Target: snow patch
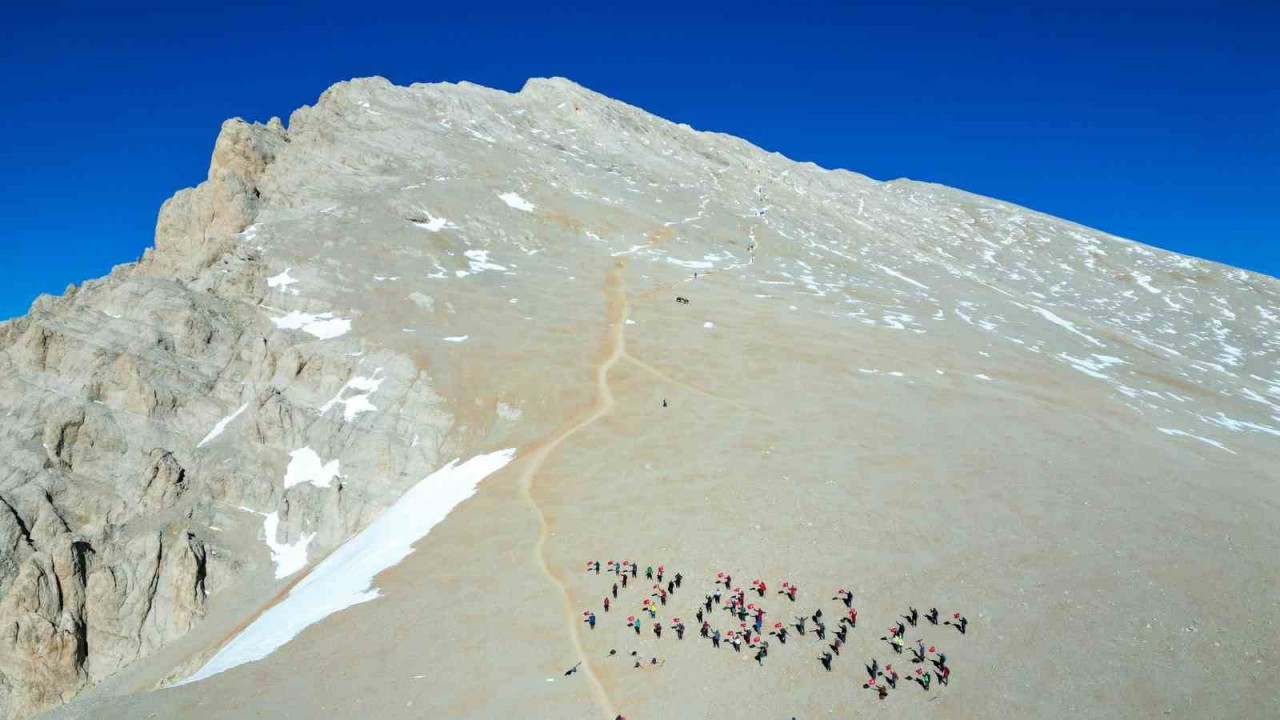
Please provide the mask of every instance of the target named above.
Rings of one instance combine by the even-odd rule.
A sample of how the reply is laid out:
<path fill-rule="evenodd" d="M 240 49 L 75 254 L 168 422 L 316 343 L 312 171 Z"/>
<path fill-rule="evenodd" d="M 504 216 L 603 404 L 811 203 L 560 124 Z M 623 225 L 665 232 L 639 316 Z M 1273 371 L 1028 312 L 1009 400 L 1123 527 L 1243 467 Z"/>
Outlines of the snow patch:
<path fill-rule="evenodd" d="M 298 295 L 299 291 L 295 288 L 289 287 L 299 281 L 289 275 L 290 268 L 286 268 L 283 272 L 268 279 L 267 281 L 269 288 L 278 289 L 282 292 L 289 294 Z"/>
<path fill-rule="evenodd" d="M 422 229 L 430 232 L 437 233 L 445 229 L 457 229 L 457 226 L 451 223 L 445 217 L 435 217 L 430 212 L 422 211 L 427 218 L 427 222 L 412 221 L 415 226 Z"/>
<path fill-rule="evenodd" d="M 876 267 L 886 274 L 923 289 L 927 290 L 931 289 L 926 285 L 919 282 L 883 265 L 877 265 Z"/>
<path fill-rule="evenodd" d="M 1030 308 L 1047 320 L 1085 339 L 1095 346 L 1101 347 L 1105 347 L 1104 343 L 1081 331 L 1072 323 L 1062 318 L 1050 311 L 1036 306 Z"/>
<path fill-rule="evenodd" d="M 326 464 L 322 462 L 320 456 L 308 446 L 290 452 L 290 460 L 283 482 L 286 489 L 302 483 L 309 483 L 318 487 L 330 487 L 332 480 L 340 475 L 340 461 L 335 459 Z"/>
<path fill-rule="evenodd" d="M 377 391 L 385 378 L 379 377 L 382 369 L 378 368 L 371 377 L 365 377 L 357 376 L 348 381 L 333 398 L 320 408 L 319 413 L 323 415 L 336 404 L 342 404 L 344 408 L 344 421 L 352 422 L 360 413 L 378 410 L 369 399 L 370 394 Z M 343 396 L 348 389 L 355 390 L 359 393 L 345 398 Z"/>
<path fill-rule="evenodd" d="M 532 212 L 536 206 L 523 198 L 519 195 L 513 192 L 509 192 L 497 195 L 505 204 L 514 209 L 526 212 Z"/>
<path fill-rule="evenodd" d="M 468 250 L 463 253 L 469 259 L 469 267 L 470 273 L 479 273 L 486 270 L 507 271 L 507 267 L 491 262 L 489 258 L 489 251 L 485 250 Z"/>
<path fill-rule="evenodd" d="M 352 322 L 348 319 L 335 318 L 332 313 L 323 313 L 315 315 L 298 311 L 293 311 L 280 318 L 271 318 L 277 329 L 290 330 L 300 330 L 320 339 L 332 339 L 343 335 L 350 331 Z"/>
<path fill-rule="evenodd" d="M 249 403 L 245 403 L 233 413 L 217 422 L 211 431 L 198 443 L 197 448 L 201 448 L 222 434 L 226 427 L 248 408 Z"/>
<path fill-rule="evenodd" d="M 1161 427 L 1157 430 L 1166 435 L 1187 437 L 1210 445 L 1226 451 L 1232 454 L 1237 454 L 1231 450 L 1223 444 L 1217 441 L 1176 429 L 1166 428 Z"/>
<path fill-rule="evenodd" d="M 281 579 L 291 576 L 305 567 L 307 562 L 307 547 L 314 538 L 316 533 L 303 533 L 295 543 L 291 544 L 278 543 L 277 536 L 279 525 L 279 512 L 273 512 L 264 516 L 264 523 L 265 541 L 271 552 L 272 559 L 276 566 L 275 579 Z"/>
<path fill-rule="evenodd" d="M 1064 360 L 1080 371 L 1093 377 L 1105 380 L 1111 380 L 1111 377 L 1101 372 L 1107 368 L 1115 365 L 1128 364 L 1124 360 L 1110 356 L 1095 354 L 1082 358 L 1078 358 L 1065 353 L 1061 353 L 1057 356 Z"/>
<path fill-rule="evenodd" d="M 449 342 L 458 343 L 463 342 L 469 339 L 469 335 L 463 335 L 461 336 L 451 336 L 442 338 L 444 341 Z"/>
<path fill-rule="evenodd" d="M 413 544 L 425 536 L 459 504 L 474 494 L 480 482 L 509 463 L 515 456 L 513 448 L 471 458 L 460 465 L 456 460 L 436 471 L 413 487 L 360 533 L 336 549 L 291 589 L 281 602 L 265 611 L 194 674 L 179 684 L 198 682 L 240 665 L 263 659 L 298 635 L 304 629 L 343 609 L 378 598 L 381 592 L 372 585 L 375 577 L 413 552 Z"/>

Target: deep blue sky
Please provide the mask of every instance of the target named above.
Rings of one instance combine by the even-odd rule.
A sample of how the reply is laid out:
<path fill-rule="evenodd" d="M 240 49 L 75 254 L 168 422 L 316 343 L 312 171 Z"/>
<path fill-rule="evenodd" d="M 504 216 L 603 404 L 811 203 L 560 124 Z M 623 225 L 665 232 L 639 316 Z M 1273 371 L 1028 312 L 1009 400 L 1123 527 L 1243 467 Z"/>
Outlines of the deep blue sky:
<path fill-rule="evenodd" d="M 1280 276 L 1280 3 L 1071 3 L 837 2 L 734 3 L 703 11 L 691 3 L 584 4 L 589 10 L 551 7 L 539 2 L 418 2 L 404 8 L 368 2 L 274 4 L 223 0 L 207 11 L 186 9 L 183 3 L 31 3 L 28 9 L 0 8 L 0 243 L 4 262 L 0 318 L 23 313 L 34 295 L 103 274 L 115 263 L 135 260 L 151 241 L 157 208 L 169 194 L 202 180 L 219 123 L 230 115 L 262 120 L 310 103 L 335 80 L 378 74 L 400 83 L 462 79 L 514 91 L 530 76 L 561 75 L 670 119 L 742 136 L 767 149 L 884 179 L 902 177 L 939 182 L 1010 201 L 1155 245 Z"/>

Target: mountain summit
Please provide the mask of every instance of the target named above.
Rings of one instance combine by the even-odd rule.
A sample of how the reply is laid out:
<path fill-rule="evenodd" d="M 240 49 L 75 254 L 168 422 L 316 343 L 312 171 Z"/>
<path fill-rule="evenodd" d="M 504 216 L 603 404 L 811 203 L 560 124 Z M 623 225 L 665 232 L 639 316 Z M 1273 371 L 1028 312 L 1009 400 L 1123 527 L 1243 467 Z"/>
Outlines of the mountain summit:
<path fill-rule="evenodd" d="M 995 200 L 909 179 L 884 182 L 767 153 L 740 139 L 674 124 L 561 79 L 532 79 L 515 95 L 464 83 L 400 86 L 372 77 L 337 84 L 282 123 L 224 122 L 205 181 L 165 202 L 148 253 L 0 325 L 0 697 L 0 716 L 71 718 L 453 717 L 644 718 L 812 717 L 878 702 L 890 716 L 1134 718 L 1280 715 L 1270 663 L 1280 649 L 1275 518 L 1280 483 L 1280 284 L 1274 279 L 1159 250 Z"/>

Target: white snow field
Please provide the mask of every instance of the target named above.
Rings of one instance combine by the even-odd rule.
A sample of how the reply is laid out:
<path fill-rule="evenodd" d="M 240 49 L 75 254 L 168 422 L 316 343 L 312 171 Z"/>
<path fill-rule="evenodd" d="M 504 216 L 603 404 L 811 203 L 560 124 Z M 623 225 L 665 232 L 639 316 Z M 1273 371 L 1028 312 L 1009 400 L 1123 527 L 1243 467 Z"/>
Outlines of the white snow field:
<path fill-rule="evenodd" d="M 340 475 L 340 462 L 337 458 L 327 463 L 323 463 L 319 455 L 309 447 L 303 447 L 290 453 L 290 460 L 283 482 L 286 489 L 302 483 L 310 483 L 318 487 L 329 487 L 333 479 Z"/>
<path fill-rule="evenodd" d="M 319 339 L 331 339 L 339 337 L 350 331 L 352 322 L 348 319 L 337 318 L 331 313 L 323 313 L 315 315 L 298 311 L 292 311 L 282 317 L 272 319 L 277 328 L 284 330 L 300 330 Z"/>
<path fill-rule="evenodd" d="M 380 572 L 396 564 L 413 551 L 413 544 L 424 537 L 458 505 L 474 494 L 480 482 L 505 466 L 515 457 L 515 449 L 506 449 L 473 457 L 462 463 L 454 460 L 416 484 L 360 533 L 343 544 L 322 561 L 277 604 L 267 609 L 196 672 L 178 685 L 197 682 L 243 664 L 260 660 L 288 642 L 304 629 L 345 608 L 376 599 L 381 595 L 372 582 Z M 279 517 L 273 513 L 267 515 L 269 544 L 273 541 L 271 519 Z"/>

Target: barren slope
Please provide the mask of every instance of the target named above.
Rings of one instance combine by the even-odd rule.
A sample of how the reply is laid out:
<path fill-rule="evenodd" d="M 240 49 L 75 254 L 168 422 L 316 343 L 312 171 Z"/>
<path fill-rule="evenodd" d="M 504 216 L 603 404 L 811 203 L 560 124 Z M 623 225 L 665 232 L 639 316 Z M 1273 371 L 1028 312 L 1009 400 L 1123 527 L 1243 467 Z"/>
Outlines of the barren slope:
<path fill-rule="evenodd" d="M 52 717 L 291 717 L 800 718 L 868 710 L 879 701 L 860 685 L 871 657 L 914 668 L 879 638 L 909 605 L 965 613 L 969 632 L 923 624 L 906 632 L 946 650 L 953 682 L 924 691 L 904 680 L 877 709 L 896 717 L 1275 717 L 1280 703 L 1266 676 L 1280 649 L 1276 464 L 1280 442 L 1280 287 L 1276 280 L 1143 246 L 1000 202 L 910 180 L 884 183 L 767 154 L 738 139 L 679 127 L 561 80 L 534 80 L 514 96 L 465 84 L 397 87 L 373 78 L 339 84 L 289 119 L 287 137 L 255 178 L 253 223 L 224 250 L 254 266 L 228 312 L 304 359 L 249 390 L 287 397 L 295 435 L 237 433 L 229 422 L 220 453 L 275 453 L 274 473 L 202 506 L 191 531 L 213 546 L 211 526 L 234 525 L 247 572 L 186 636 L 57 712 Z M 285 588 L 259 539 L 263 520 L 235 508 L 280 513 L 289 528 L 280 543 L 320 533 L 304 554 L 312 564 L 405 488 L 448 460 L 510 447 L 517 455 L 375 583 L 383 595 L 316 623 L 266 658 L 181 687 L 148 692 L 158 681 L 186 676 Z M 829 599 L 840 586 L 854 590 L 861 621 L 827 674 L 812 634 L 772 644 L 764 665 L 698 638 L 692 616 L 718 571 L 767 580 L 770 621 L 822 608 L 834 620 L 844 609 Z M 683 572 L 685 581 L 658 619 L 686 618 L 693 630 L 683 641 L 624 629 L 650 584 L 628 588 L 607 616 L 599 606 L 611 582 L 581 570 L 585 560 L 629 558 Z M 284 486 L 286 453 L 323 437 L 319 461 L 341 460 L 342 483 Z M 216 413 L 170 444 L 208 468 L 200 441 Z M 334 512 L 344 490 L 364 487 L 364 512 Z M 633 669 L 630 651 L 666 660 L 659 669 Z M 802 588 L 795 605 L 774 593 L 784 579 Z M 220 385 L 227 414 L 246 401 Z M 71 322 L 88 308 L 59 307 L 59 322 Z M 602 620 L 593 632 L 579 621 L 590 607 Z M 737 627 L 717 608 L 712 625 Z"/>

